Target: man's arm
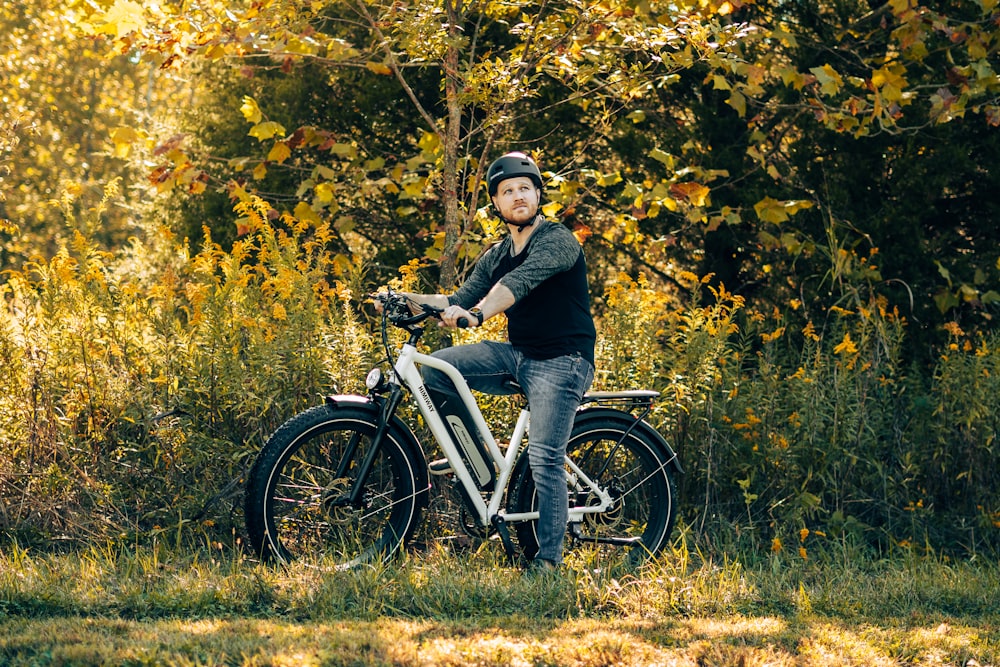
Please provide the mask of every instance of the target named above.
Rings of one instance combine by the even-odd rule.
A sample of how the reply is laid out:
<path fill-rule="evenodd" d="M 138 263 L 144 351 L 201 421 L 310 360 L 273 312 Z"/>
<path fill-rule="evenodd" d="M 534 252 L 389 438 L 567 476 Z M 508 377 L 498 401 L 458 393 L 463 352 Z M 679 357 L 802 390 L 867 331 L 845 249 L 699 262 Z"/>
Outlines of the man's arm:
<path fill-rule="evenodd" d="M 508 289 L 516 301 L 523 297 L 545 280 L 553 275 L 570 269 L 575 263 L 581 251 L 581 246 L 570 230 L 561 224 L 549 222 L 546 228 L 535 233 L 529 242 L 531 244 L 528 256 L 522 264 L 500 279 L 500 283 Z"/>
<path fill-rule="evenodd" d="M 419 304 L 425 304 L 444 309 L 449 305 L 448 300 L 448 296 L 443 294 L 434 294 L 428 295 L 405 292 L 399 293 L 406 297 L 412 302 Z M 411 311 L 414 305 L 411 302 Z M 414 310 L 415 313 L 419 311 Z"/>

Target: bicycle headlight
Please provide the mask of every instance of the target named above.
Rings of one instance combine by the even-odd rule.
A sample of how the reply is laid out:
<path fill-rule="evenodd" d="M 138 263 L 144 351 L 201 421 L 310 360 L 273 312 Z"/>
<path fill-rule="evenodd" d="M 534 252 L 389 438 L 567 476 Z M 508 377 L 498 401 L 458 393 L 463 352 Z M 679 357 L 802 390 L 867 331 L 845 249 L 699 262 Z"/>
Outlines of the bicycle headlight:
<path fill-rule="evenodd" d="M 368 390 L 372 391 L 381 387 L 384 381 L 382 373 L 379 368 L 373 368 L 366 376 L 365 384 Z"/>

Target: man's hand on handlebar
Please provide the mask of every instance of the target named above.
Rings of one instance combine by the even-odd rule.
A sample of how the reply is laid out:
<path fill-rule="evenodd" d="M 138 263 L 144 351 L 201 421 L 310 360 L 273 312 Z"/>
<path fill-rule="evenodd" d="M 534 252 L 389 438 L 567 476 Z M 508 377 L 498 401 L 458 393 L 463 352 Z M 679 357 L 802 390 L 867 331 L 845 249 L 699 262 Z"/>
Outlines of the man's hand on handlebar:
<path fill-rule="evenodd" d="M 381 314 L 386 308 L 397 309 L 405 304 L 411 314 L 417 315 L 424 313 L 432 315 L 440 320 L 439 326 L 457 328 L 471 328 L 478 325 L 478 318 L 467 310 L 455 305 L 449 305 L 443 308 L 431 304 L 418 302 L 412 294 L 397 292 L 377 292 L 369 295 L 375 306 L 376 312 Z"/>
<path fill-rule="evenodd" d="M 478 318 L 462 307 L 455 305 L 451 305 L 441 311 L 439 315 L 442 326 L 457 328 L 474 328 L 478 326 Z"/>

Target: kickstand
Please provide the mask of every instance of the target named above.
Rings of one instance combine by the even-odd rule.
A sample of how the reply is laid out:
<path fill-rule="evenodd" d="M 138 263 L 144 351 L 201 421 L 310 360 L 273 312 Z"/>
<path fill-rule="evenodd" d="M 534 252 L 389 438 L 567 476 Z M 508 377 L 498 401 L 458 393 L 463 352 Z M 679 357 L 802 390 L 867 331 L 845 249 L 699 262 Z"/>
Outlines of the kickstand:
<path fill-rule="evenodd" d="M 496 530 L 501 540 L 507 557 L 510 563 L 517 564 L 517 550 L 512 541 L 509 530 L 503 517 L 499 515 L 495 515 L 491 518 L 491 522 Z"/>

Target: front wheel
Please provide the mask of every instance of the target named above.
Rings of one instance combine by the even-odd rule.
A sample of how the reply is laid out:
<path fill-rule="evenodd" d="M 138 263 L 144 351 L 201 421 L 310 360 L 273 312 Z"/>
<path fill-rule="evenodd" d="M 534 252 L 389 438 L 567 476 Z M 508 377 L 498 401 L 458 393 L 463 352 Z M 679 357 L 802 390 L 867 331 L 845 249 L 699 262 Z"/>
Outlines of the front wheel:
<path fill-rule="evenodd" d="M 419 485 L 420 470 L 399 430 L 389 428 L 357 502 L 346 501 L 355 484 L 358 468 L 370 449 L 378 423 L 374 411 L 356 407 L 333 407 L 326 405 L 314 407 L 290 419 L 273 434 L 259 454 L 249 475 L 245 500 L 245 520 L 252 548 L 262 557 L 287 561 L 303 556 L 332 558 L 338 565 L 349 566 L 378 559 L 396 551 L 413 530 L 419 518 L 426 485 Z"/>
<path fill-rule="evenodd" d="M 629 547 L 632 559 L 640 560 L 654 556 L 666 546 L 676 516 L 674 469 L 670 454 L 638 428 L 626 433 L 633 419 L 592 419 L 576 422 L 567 446 L 567 457 L 612 498 L 612 506 L 602 513 L 586 513 L 575 536 L 583 543 L 590 543 L 599 548 L 612 547 Z M 536 511 L 538 506 L 535 486 L 528 466 L 524 465 L 515 493 L 514 512 Z M 582 483 L 578 475 L 567 469 L 569 507 L 593 507 L 598 501 L 596 495 Z M 535 520 L 516 524 L 516 533 L 523 555 L 533 559 L 539 548 Z"/>

